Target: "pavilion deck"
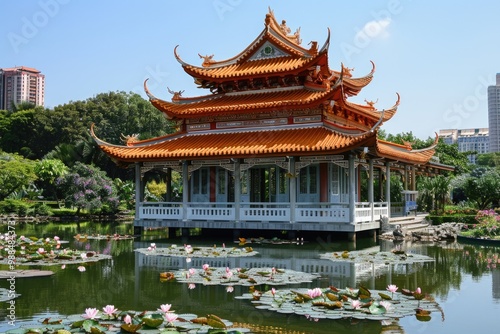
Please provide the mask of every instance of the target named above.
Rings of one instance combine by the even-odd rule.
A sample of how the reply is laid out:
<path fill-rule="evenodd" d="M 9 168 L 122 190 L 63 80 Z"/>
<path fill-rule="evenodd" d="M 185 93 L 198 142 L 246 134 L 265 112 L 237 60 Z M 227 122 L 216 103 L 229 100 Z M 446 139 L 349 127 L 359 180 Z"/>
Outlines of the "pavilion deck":
<path fill-rule="evenodd" d="M 355 202 L 354 216 L 351 220 L 349 204 L 335 203 L 295 203 L 293 209 L 290 203 L 272 203 L 264 202 L 240 203 L 238 208 L 234 202 L 202 203 L 195 203 L 191 202 L 184 205 L 178 202 L 144 202 L 139 204 L 134 226 L 144 228 L 159 228 L 164 227 L 185 228 L 232 229 L 243 230 L 247 229 L 256 230 L 313 231 L 352 232 L 380 229 L 380 216 L 388 217 L 390 208 L 387 202 Z"/>

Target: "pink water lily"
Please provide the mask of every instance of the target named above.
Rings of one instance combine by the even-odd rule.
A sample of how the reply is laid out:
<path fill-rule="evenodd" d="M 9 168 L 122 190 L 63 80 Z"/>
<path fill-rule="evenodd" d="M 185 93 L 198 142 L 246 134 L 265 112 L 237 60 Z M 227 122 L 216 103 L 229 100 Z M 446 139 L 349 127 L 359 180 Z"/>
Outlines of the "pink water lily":
<path fill-rule="evenodd" d="M 86 308 L 85 310 L 85 314 L 83 315 L 82 316 L 87 319 L 94 319 L 96 318 L 99 311 L 98 312 L 97 308 Z"/>
<path fill-rule="evenodd" d="M 314 289 L 308 289 L 307 295 L 308 294 L 312 299 L 313 297 L 313 299 L 318 297 L 322 295 L 322 292 L 320 288 L 316 288 Z"/>
<path fill-rule="evenodd" d="M 87 269 L 83 266 L 79 266 L 77 269 L 81 272 L 85 272 L 86 270 Z"/>
<path fill-rule="evenodd" d="M 352 300 L 351 305 L 354 309 L 360 309 L 361 307 L 361 301 L 359 300 Z"/>
<path fill-rule="evenodd" d="M 196 285 L 194 283 L 190 283 L 188 286 L 188 289 L 195 289 Z"/>
<path fill-rule="evenodd" d="M 132 319 L 130 315 L 127 314 L 124 318 L 123 320 L 126 324 L 130 324 L 132 323 Z"/>
<path fill-rule="evenodd" d="M 40 254 L 44 254 L 45 253 L 45 249 L 43 248 L 39 248 L 37 252 Z"/>
<path fill-rule="evenodd" d="M 103 313 L 109 316 L 112 316 L 115 315 L 113 314 L 118 312 L 118 309 L 115 308 L 114 305 L 108 305 L 103 308 Z"/>
<path fill-rule="evenodd" d="M 226 289 L 227 294 L 228 293 L 232 293 L 234 291 L 234 287 L 232 286 L 227 286 Z"/>
<path fill-rule="evenodd" d="M 162 304 L 161 306 L 160 304 L 160 309 L 157 309 L 165 313 L 169 312 L 171 307 L 171 304 Z"/>
<path fill-rule="evenodd" d="M 271 292 L 273 296 L 276 294 L 276 289 L 275 288 L 271 288 Z"/>
<path fill-rule="evenodd" d="M 396 292 L 398 289 L 399 288 L 395 285 L 388 285 L 387 288 L 387 290 L 391 292 L 392 293 Z"/>
<path fill-rule="evenodd" d="M 230 267 L 226 267 L 226 278 L 230 279 L 233 275 L 233 272 L 228 268 Z"/>
<path fill-rule="evenodd" d="M 196 269 L 192 268 L 191 267 L 188 271 L 190 275 L 194 275 L 196 273 Z"/>
<path fill-rule="evenodd" d="M 165 316 L 166 321 L 170 323 L 171 325 L 178 317 L 178 315 L 174 313 L 166 313 Z"/>
<path fill-rule="evenodd" d="M 416 294 L 421 294 L 422 292 L 421 293 L 421 289 L 422 288 L 418 287 L 417 288 L 415 291 Z"/>
<path fill-rule="evenodd" d="M 209 265 L 207 264 L 203 264 L 202 269 L 203 267 L 203 270 L 207 271 L 209 269 Z"/>
<path fill-rule="evenodd" d="M 385 308 L 388 313 L 392 308 L 392 304 L 390 302 L 386 301 L 380 301 L 379 304 Z"/>
<path fill-rule="evenodd" d="M 55 241 L 59 241 L 61 239 L 57 236 L 53 236 L 55 237 L 53 238 Z"/>

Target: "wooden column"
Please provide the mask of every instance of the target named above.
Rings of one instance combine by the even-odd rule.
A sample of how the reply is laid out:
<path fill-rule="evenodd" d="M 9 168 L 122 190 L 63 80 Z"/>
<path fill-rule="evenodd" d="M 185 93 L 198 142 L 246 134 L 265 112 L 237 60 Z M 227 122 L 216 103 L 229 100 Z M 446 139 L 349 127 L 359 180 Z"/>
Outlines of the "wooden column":
<path fill-rule="evenodd" d="M 168 202 L 172 201 L 172 170 L 169 166 L 166 171 L 166 192 L 165 201 Z"/>
<path fill-rule="evenodd" d="M 416 177 L 415 166 L 413 166 L 415 165 L 411 166 L 411 190 L 415 191 L 416 189 Z"/>
<path fill-rule="evenodd" d="M 135 219 L 139 219 L 140 205 L 143 199 L 143 191 L 141 175 L 141 170 L 140 163 L 136 162 L 135 165 Z"/>
<path fill-rule="evenodd" d="M 328 165 L 327 163 L 320 163 L 319 165 L 320 177 L 320 202 L 329 202 L 328 189 L 329 182 Z"/>

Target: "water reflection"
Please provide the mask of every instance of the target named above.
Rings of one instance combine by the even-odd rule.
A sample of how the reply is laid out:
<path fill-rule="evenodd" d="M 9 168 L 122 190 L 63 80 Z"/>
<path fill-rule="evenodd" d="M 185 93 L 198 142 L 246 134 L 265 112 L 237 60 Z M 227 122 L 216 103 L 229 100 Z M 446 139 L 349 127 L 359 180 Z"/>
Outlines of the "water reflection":
<path fill-rule="evenodd" d="M 186 239 L 166 239 L 164 234 L 159 234 L 160 240 L 149 235 L 146 240 L 122 240 L 118 241 L 98 240 L 77 241 L 72 237 L 79 233 L 98 234 L 131 233 L 131 224 L 114 224 L 102 225 L 97 223 L 45 224 L 17 224 L 17 235 L 48 237 L 57 235 L 66 240 L 70 240 L 70 247 L 92 250 L 113 255 L 112 260 L 88 264 L 86 272 L 80 273 L 75 266 L 68 266 L 63 270 L 57 265 L 48 269 L 55 271 L 54 276 L 28 279 L 17 279 L 16 289 L 22 296 L 17 301 L 16 317 L 29 321 L 33 316 L 82 313 L 86 307 L 102 307 L 110 303 L 123 310 L 156 309 L 161 304 L 170 303 L 178 313 L 194 313 L 202 315 L 210 312 L 239 323 L 245 323 L 260 329 L 262 333 L 271 332 L 271 327 L 278 326 L 297 333 L 416 333 L 427 332 L 438 333 L 463 332 L 468 325 L 467 319 L 485 319 L 474 323 L 474 329 L 478 332 L 500 325 L 498 314 L 500 307 L 500 248 L 453 242 L 449 243 L 418 243 L 406 242 L 398 245 L 388 241 L 377 243 L 367 240 L 358 240 L 357 244 L 338 241 L 328 242 L 320 239 L 308 240 L 302 245 L 251 245 L 259 254 L 254 257 L 221 259 L 217 258 L 199 259 L 193 258 L 189 264 L 185 258 L 149 256 L 132 251 L 136 248 L 146 248 L 152 240 L 160 247 L 167 247 L 174 243 L 182 245 Z M 250 302 L 233 298 L 248 291 L 248 287 L 234 286 L 234 293 L 227 293 L 223 286 L 198 286 L 192 291 L 186 285 L 173 282 L 162 283 L 159 279 L 159 272 L 178 269 L 199 268 L 206 262 L 212 267 L 250 268 L 255 267 L 274 267 L 321 274 L 321 279 L 300 285 L 302 287 L 326 287 L 332 285 L 342 288 L 363 285 L 371 289 L 384 290 L 391 283 L 414 291 L 418 286 L 425 292 L 435 297 L 443 310 L 443 315 L 433 313 L 431 321 L 423 323 L 412 317 L 406 317 L 388 324 L 375 321 L 348 320 L 315 322 L 302 316 L 281 314 L 255 309 Z M 319 255 L 328 252 L 358 249 L 368 249 L 372 251 L 389 251 L 397 246 L 409 253 L 417 253 L 432 257 L 434 262 L 407 264 L 357 264 L 319 259 Z M 207 246 L 216 243 L 229 245 L 231 241 L 193 237 L 188 240 L 193 245 Z M 0 310 L 0 333 L 11 328 L 5 326 L 6 310 L 3 306 Z M 6 281 L 0 281 L 0 287 L 7 287 Z"/>

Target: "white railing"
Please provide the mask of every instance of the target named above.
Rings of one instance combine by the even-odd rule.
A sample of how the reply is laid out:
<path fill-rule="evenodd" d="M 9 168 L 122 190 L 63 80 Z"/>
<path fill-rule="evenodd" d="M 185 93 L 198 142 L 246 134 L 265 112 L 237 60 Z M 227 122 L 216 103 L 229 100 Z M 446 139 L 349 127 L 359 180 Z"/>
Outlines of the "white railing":
<path fill-rule="evenodd" d="M 374 220 L 376 220 L 380 218 L 381 216 L 386 217 L 390 216 L 389 215 L 389 207 L 387 202 L 377 202 L 373 203 L 373 216 Z"/>
<path fill-rule="evenodd" d="M 183 217 L 183 212 L 181 204 L 176 202 L 149 202 L 145 203 L 141 203 L 138 214 L 138 219 L 177 219 L 181 220 Z"/>
<path fill-rule="evenodd" d="M 240 214 L 240 220 L 245 221 L 269 221 L 290 222 L 291 219 L 290 214 L 290 207 L 289 203 L 280 203 L 255 202 L 251 203 L 241 203 Z"/>
<path fill-rule="evenodd" d="M 350 221 L 349 216 L 349 205 L 347 204 L 314 203 L 297 203 L 295 211 L 295 220 L 298 222 L 343 222 L 347 223 Z"/>
<path fill-rule="evenodd" d="M 172 220 L 192 220 L 215 221 L 235 221 L 237 216 L 235 203 L 197 203 L 191 202 L 187 204 L 185 210 L 181 202 L 146 202 L 140 204 L 137 219 Z M 352 220 L 349 214 L 349 205 L 345 203 L 301 203 L 296 203 L 294 222 L 350 223 Z M 280 203 L 254 202 L 252 203 L 241 203 L 239 211 L 239 221 L 247 221 L 288 222 L 292 221 L 290 203 Z M 389 208 L 386 202 L 371 203 L 367 202 L 356 202 L 354 222 L 359 223 L 376 221 L 382 216 L 388 216 Z"/>
<path fill-rule="evenodd" d="M 187 206 L 187 220 L 222 220 L 224 221 L 235 220 L 235 208 L 233 207 L 234 203 L 216 203 L 212 204 L 194 203 L 189 203 Z"/>

